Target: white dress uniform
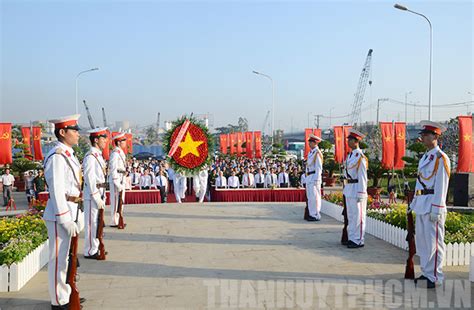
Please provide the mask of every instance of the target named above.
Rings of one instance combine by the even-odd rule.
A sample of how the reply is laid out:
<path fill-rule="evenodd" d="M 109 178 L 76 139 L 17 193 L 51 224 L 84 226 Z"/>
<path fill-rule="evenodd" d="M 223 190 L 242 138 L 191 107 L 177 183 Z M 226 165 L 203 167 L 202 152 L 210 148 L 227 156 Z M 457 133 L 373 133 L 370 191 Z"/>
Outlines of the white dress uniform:
<path fill-rule="evenodd" d="M 122 202 L 126 201 L 125 200 L 125 179 L 126 159 L 125 155 L 123 151 L 120 147 L 115 147 L 110 156 L 109 165 L 109 174 L 108 178 L 110 190 L 110 201 L 111 213 L 110 225 L 114 226 L 118 225 L 119 220 L 118 207 L 119 197 L 119 193 L 122 192 Z M 122 213 L 123 211 L 123 204 L 122 206 Z"/>
<path fill-rule="evenodd" d="M 236 176 L 230 176 L 228 179 L 228 184 L 229 188 L 239 188 L 240 186 L 240 182 L 238 177 Z"/>
<path fill-rule="evenodd" d="M 243 175 L 242 182 L 242 186 L 247 188 L 251 188 L 255 187 L 255 184 L 254 175 L 250 173 L 246 173 Z"/>
<path fill-rule="evenodd" d="M 181 203 L 181 200 L 185 198 L 185 194 L 187 189 L 187 185 L 186 183 L 187 179 L 186 176 L 185 176 L 180 173 L 176 172 L 174 176 L 174 190 L 176 199 L 178 203 Z"/>
<path fill-rule="evenodd" d="M 218 176 L 216 179 L 215 184 L 216 188 L 226 188 L 227 186 L 227 179 L 223 176 Z"/>
<path fill-rule="evenodd" d="M 420 259 L 420 266 L 422 274 L 432 282 L 443 282 L 444 276 L 442 269 L 444 259 L 445 251 L 444 237 L 445 233 L 446 207 L 446 199 L 448 188 L 450 172 L 451 167 L 449 157 L 437 146 L 426 152 L 419 162 L 418 169 L 418 177 L 415 190 L 415 195 L 410 207 L 416 214 L 415 236 L 416 252 Z"/>
<path fill-rule="evenodd" d="M 344 187 L 343 193 L 346 199 L 346 203 L 348 220 L 348 239 L 358 245 L 364 245 L 365 228 L 366 224 L 367 194 L 367 175 L 368 159 L 358 147 L 348 154 L 345 164 L 344 175 L 348 183 Z"/>
<path fill-rule="evenodd" d="M 273 186 L 277 186 L 278 184 L 278 179 L 276 174 L 272 173 L 267 173 L 265 177 L 265 188 L 269 188 Z"/>
<path fill-rule="evenodd" d="M 65 228 L 75 226 L 74 220 L 78 222 L 78 226 L 82 226 L 84 217 L 82 211 L 78 210 L 78 204 L 69 200 L 80 197 L 81 193 L 81 166 L 79 161 L 74 155 L 74 150 L 70 147 L 58 141 L 56 144 L 45 157 L 44 168 L 44 173 L 49 192 L 49 197 L 43 217 L 48 231 L 49 245 L 48 279 L 49 285 L 49 292 L 52 305 L 56 306 L 69 304 L 71 289 L 70 285 L 66 283 L 68 266 L 68 258 L 71 240 L 71 230 Z M 76 126 L 79 115 L 75 115 L 58 120 L 50 121 L 58 128 L 72 127 L 74 124 L 71 120 L 75 121 Z M 78 233 L 79 229 L 75 227 L 75 233 Z"/>
<path fill-rule="evenodd" d="M 98 252 L 99 240 L 97 237 L 98 219 L 98 209 L 105 207 L 105 198 L 106 164 L 103 158 L 101 150 L 95 147 L 91 147 L 91 149 L 85 156 L 83 161 L 84 179 L 84 195 L 85 231 L 84 256 L 92 256 Z"/>
<path fill-rule="evenodd" d="M 306 185 L 306 191 L 308 206 L 309 215 L 317 219 L 321 219 L 321 192 L 323 155 L 317 146 L 308 153 L 306 169 L 305 173 L 302 177 Z"/>
<path fill-rule="evenodd" d="M 197 175 L 193 177 L 193 189 L 195 193 L 197 199 L 201 204 L 204 200 L 205 194 L 206 194 L 207 190 L 208 172 L 207 169 L 205 169 L 200 171 Z"/>

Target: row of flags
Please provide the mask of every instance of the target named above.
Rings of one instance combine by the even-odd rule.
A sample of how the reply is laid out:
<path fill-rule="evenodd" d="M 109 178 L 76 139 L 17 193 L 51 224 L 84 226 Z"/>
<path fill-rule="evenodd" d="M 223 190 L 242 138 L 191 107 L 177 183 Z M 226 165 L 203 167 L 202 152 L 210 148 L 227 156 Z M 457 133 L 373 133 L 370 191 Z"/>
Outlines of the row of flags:
<path fill-rule="evenodd" d="M 380 122 L 382 138 L 382 164 L 385 169 L 403 169 L 405 163 L 402 159 L 406 150 L 406 124 L 402 122 Z M 220 150 L 222 154 L 228 154 L 253 158 L 262 158 L 261 131 L 241 132 L 220 135 Z M 457 172 L 474 172 L 474 156 L 472 136 L 472 116 L 459 116 L 459 144 Z M 43 159 L 41 144 L 41 126 L 22 127 L 23 144 L 28 145 L 25 149 L 25 157 L 30 159 L 39 160 Z M 12 164 L 12 140 L 11 135 L 12 123 L 0 123 L 0 164 Z M 335 162 L 342 163 L 350 150 L 347 144 L 347 138 L 351 126 L 334 126 L 335 152 Z M 306 157 L 309 151 L 308 138 L 311 133 L 321 137 L 321 129 L 305 128 L 305 145 L 304 156 Z M 108 140 L 107 145 L 103 152 L 104 159 L 109 160 L 111 145 L 111 138 L 120 132 L 108 132 Z M 127 145 L 123 152 L 127 154 L 133 154 L 133 137 L 131 133 L 126 133 Z"/>
<path fill-rule="evenodd" d="M 225 154 L 235 155 L 239 157 L 244 156 L 251 158 L 262 158 L 262 140 L 261 131 L 256 131 L 254 132 L 239 132 L 227 134 L 222 134 L 219 136 L 220 148 L 220 153 Z"/>
<path fill-rule="evenodd" d="M 31 127 L 21 127 L 22 137 L 22 144 L 28 145 L 24 148 L 25 158 L 32 159 L 39 161 L 43 160 L 43 155 L 42 151 L 41 138 L 42 129 L 38 126 Z M 12 155 L 12 150 L 13 146 L 11 134 L 12 130 L 12 123 L 0 123 L 0 164 L 11 164 L 13 160 Z M 103 156 L 105 160 L 109 160 L 110 156 L 110 150 L 112 148 L 111 137 L 112 137 L 120 133 L 107 131 L 107 144 L 103 152 Z M 126 133 L 127 145 L 123 151 L 127 154 L 133 154 L 133 135 L 130 133 Z M 32 137 L 34 141 L 31 141 Z"/>

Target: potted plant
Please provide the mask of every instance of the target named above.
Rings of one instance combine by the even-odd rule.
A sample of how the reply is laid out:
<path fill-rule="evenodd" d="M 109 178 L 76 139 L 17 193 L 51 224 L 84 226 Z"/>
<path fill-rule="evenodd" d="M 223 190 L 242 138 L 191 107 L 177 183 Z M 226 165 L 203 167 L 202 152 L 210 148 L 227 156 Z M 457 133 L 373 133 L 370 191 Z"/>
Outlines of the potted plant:
<path fill-rule="evenodd" d="M 332 158 L 328 158 L 327 160 L 324 160 L 323 167 L 324 171 L 327 172 L 327 176 L 322 178 L 325 183 L 325 186 L 331 187 L 335 185 L 338 178 L 334 177 L 334 173 L 340 170 L 340 164 L 335 161 L 333 156 Z"/>
<path fill-rule="evenodd" d="M 368 172 L 367 170 L 368 178 L 372 180 L 372 186 L 368 187 L 367 190 L 368 195 L 373 196 L 371 197 L 376 196 L 381 194 L 382 188 L 380 185 L 381 180 L 384 174 L 388 172 L 388 169 L 382 167 L 381 161 L 377 158 L 376 158 L 369 160 Z"/>

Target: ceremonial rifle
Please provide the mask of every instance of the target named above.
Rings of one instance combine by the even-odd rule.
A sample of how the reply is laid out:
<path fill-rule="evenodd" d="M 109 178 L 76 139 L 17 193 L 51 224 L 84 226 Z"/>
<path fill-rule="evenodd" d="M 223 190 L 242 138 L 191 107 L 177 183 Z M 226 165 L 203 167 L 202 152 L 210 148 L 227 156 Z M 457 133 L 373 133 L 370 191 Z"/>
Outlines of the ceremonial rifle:
<path fill-rule="evenodd" d="M 77 253 L 78 245 L 78 236 L 77 234 L 71 238 L 68 269 L 66 282 L 70 285 L 71 289 L 71 293 L 69 299 L 69 310 L 81 310 L 79 291 L 77 287 L 76 280 L 77 271 L 78 263 Z M 75 222 L 77 225 L 79 213 L 79 209 L 82 209 L 82 202 L 78 203 L 76 218 Z"/>
<path fill-rule="evenodd" d="M 105 227 L 104 216 L 104 209 L 99 209 L 98 212 L 97 237 L 99 241 L 99 245 L 98 250 L 99 251 L 98 255 L 97 260 L 105 260 L 106 258 L 105 246 L 103 240 L 103 228 Z M 102 195 L 102 200 L 104 200 L 104 196 L 106 195 Z M 104 192 L 105 194 L 105 189 Z"/>
<path fill-rule="evenodd" d="M 415 279 L 414 262 L 414 257 L 416 253 L 415 236 L 415 230 L 414 223 L 413 214 L 412 210 L 408 210 L 407 215 L 407 235 L 406 240 L 408 243 L 408 248 L 409 254 L 408 258 L 406 262 L 405 274 L 404 279 Z M 414 196 L 415 192 L 410 190 L 407 184 L 405 182 L 405 196 L 407 203 L 407 209 L 408 209 L 412 200 Z"/>
<path fill-rule="evenodd" d="M 122 197 L 123 191 L 120 191 L 119 194 L 118 207 L 119 221 L 118 225 L 118 229 L 124 229 L 125 227 L 125 225 L 123 217 L 123 195 Z"/>

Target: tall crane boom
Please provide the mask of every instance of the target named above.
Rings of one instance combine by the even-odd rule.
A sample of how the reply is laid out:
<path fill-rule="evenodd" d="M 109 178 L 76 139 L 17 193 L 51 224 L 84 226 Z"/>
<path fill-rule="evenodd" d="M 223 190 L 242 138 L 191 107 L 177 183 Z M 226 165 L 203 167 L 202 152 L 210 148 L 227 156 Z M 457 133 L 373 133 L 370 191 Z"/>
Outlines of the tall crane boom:
<path fill-rule="evenodd" d="M 107 123 L 105 111 L 104 107 L 102 107 L 102 113 L 103 123 L 104 127 L 107 127 Z"/>
<path fill-rule="evenodd" d="M 88 119 L 91 129 L 94 129 L 95 127 L 93 120 L 88 107 L 86 103 L 86 100 L 83 100 L 84 105 L 86 110 Z"/>
<path fill-rule="evenodd" d="M 371 84 L 373 81 L 369 81 L 369 77 L 370 73 L 371 65 L 372 54 L 373 50 L 369 49 L 364 66 L 360 75 L 357 89 L 352 107 L 351 122 L 353 126 L 360 124 L 361 118 L 361 108 L 364 97 L 367 84 Z"/>
<path fill-rule="evenodd" d="M 263 123 L 262 130 L 262 134 L 263 136 L 265 132 L 265 128 L 267 124 L 269 118 L 270 112 L 271 111 L 267 111 L 267 113 Z"/>

